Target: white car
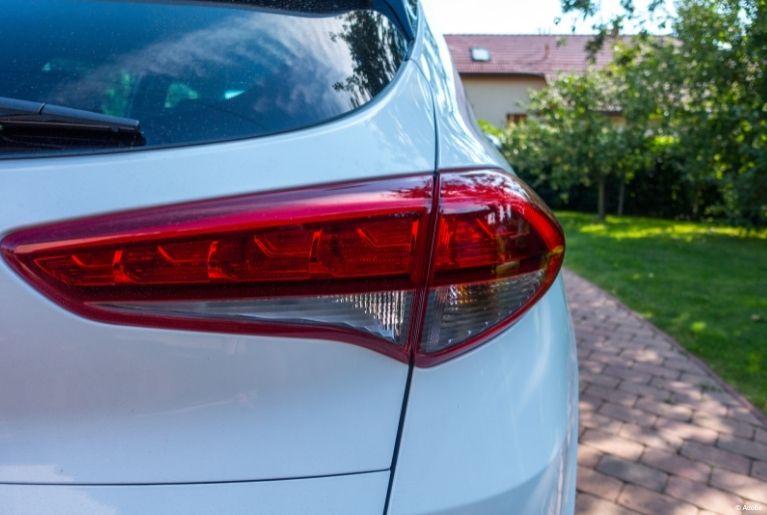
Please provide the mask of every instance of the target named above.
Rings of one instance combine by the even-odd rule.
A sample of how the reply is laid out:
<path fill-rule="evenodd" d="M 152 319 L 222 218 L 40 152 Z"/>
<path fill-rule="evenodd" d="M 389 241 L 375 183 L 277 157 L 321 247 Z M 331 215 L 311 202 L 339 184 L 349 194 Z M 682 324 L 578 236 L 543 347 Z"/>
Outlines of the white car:
<path fill-rule="evenodd" d="M 433 34 L 414 0 L 296 0 L 194 1 L 4 0 L 0 26 L 0 377 L 0 513 L 13 515 L 218 514 L 570 514 L 574 511 L 578 389 L 574 338 L 562 285 L 563 233 L 555 218 L 477 129 L 442 39 Z"/>

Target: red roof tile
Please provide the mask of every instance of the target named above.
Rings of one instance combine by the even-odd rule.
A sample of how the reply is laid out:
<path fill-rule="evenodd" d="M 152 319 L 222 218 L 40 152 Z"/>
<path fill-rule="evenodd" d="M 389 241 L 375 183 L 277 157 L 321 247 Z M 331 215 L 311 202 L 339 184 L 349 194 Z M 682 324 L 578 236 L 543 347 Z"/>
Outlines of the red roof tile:
<path fill-rule="evenodd" d="M 462 74 L 520 74 L 542 76 L 548 78 L 563 73 L 583 73 L 591 66 L 587 59 L 586 43 L 594 36 L 581 35 L 446 35 L 446 39 L 458 72 Z M 596 66 L 601 68 L 612 60 L 612 46 L 607 43 L 597 55 Z M 476 47 L 488 49 L 491 55 L 490 62 L 472 61 L 471 49 Z"/>

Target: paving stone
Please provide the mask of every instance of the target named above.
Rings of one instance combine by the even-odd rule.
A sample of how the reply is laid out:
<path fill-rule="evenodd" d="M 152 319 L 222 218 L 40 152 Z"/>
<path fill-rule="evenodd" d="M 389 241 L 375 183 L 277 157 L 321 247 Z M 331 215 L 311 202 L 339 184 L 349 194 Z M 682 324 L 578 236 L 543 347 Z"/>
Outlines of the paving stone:
<path fill-rule="evenodd" d="M 696 392 L 700 394 L 701 388 L 688 382 L 677 380 L 672 380 L 660 377 L 654 377 L 649 385 L 666 390 L 672 393 L 689 393 Z"/>
<path fill-rule="evenodd" d="M 684 443 L 680 452 L 683 456 L 734 472 L 748 474 L 750 467 L 750 461 L 744 456 L 737 454 L 711 446 L 690 441 Z"/>
<path fill-rule="evenodd" d="M 681 405 L 662 402 L 658 402 L 653 399 L 643 399 L 636 403 L 636 408 L 645 411 L 659 415 L 665 418 L 669 418 L 682 421 L 689 421 L 692 417 L 692 411 L 689 407 Z"/>
<path fill-rule="evenodd" d="M 676 379 L 680 377 L 681 373 L 680 371 L 663 366 L 638 363 L 631 368 L 637 371 L 650 374 L 650 375 L 670 379 Z"/>
<path fill-rule="evenodd" d="M 672 345 L 662 340 L 656 338 L 654 334 L 641 334 L 643 335 L 638 335 L 633 339 L 633 343 L 644 346 L 646 348 L 650 348 L 658 350 L 672 350 Z"/>
<path fill-rule="evenodd" d="M 658 449 L 648 449 L 643 454 L 641 458 L 641 462 L 669 473 L 687 478 L 691 480 L 707 483 L 712 467 L 703 463 L 689 459 L 678 454 L 668 452 Z"/>
<path fill-rule="evenodd" d="M 581 414 L 580 421 L 581 425 L 585 428 L 598 429 L 609 433 L 618 435 L 621 429 L 624 424 L 621 421 L 613 419 L 595 412 L 585 412 Z"/>
<path fill-rule="evenodd" d="M 644 397 L 648 397 L 662 402 L 670 398 L 671 393 L 665 390 L 649 385 L 627 382 L 621 382 L 618 386 L 619 389 L 626 392 L 631 393 Z M 602 377 L 608 377 L 607 375 Z"/>
<path fill-rule="evenodd" d="M 616 404 L 610 402 L 606 402 L 597 410 L 603 415 L 634 424 L 645 427 L 650 427 L 654 425 L 657 420 L 658 416 L 643 411 Z"/>
<path fill-rule="evenodd" d="M 590 468 L 584 467 L 578 467 L 577 476 L 577 490 L 588 493 L 605 499 L 612 500 L 616 499 L 622 487 L 622 483 L 616 479 L 602 474 Z"/>
<path fill-rule="evenodd" d="M 580 395 L 579 404 L 582 410 L 595 410 L 599 408 L 604 402 L 604 400 L 599 398 L 593 397 L 585 393 Z"/>
<path fill-rule="evenodd" d="M 767 504 L 767 486 L 763 481 L 744 475 L 734 473 L 719 469 L 715 469 L 712 473 L 710 484 L 723 490 L 734 493 L 745 499 L 762 503 Z"/>
<path fill-rule="evenodd" d="M 684 440 L 673 433 L 655 428 L 643 427 L 628 423 L 624 423 L 618 433 L 618 435 L 632 441 L 643 444 L 648 447 L 664 450 L 671 452 L 677 452 L 681 447 L 684 442 Z"/>
<path fill-rule="evenodd" d="M 624 508 L 610 501 L 585 493 L 579 492 L 576 498 L 576 513 L 581 514 L 610 515 L 636 515 L 638 512 Z"/>
<path fill-rule="evenodd" d="M 647 363 L 645 364 L 661 365 L 666 358 L 664 355 L 660 354 L 660 351 L 653 349 L 626 349 L 619 354 L 624 360 L 624 362 Z"/>
<path fill-rule="evenodd" d="M 591 385 L 586 391 L 585 393 L 594 397 L 600 398 L 607 401 L 629 407 L 633 406 L 637 400 L 639 396 L 618 389 L 605 387 L 598 385 Z"/>
<path fill-rule="evenodd" d="M 683 373 L 680 380 L 687 383 L 699 388 L 720 388 L 720 387 L 716 380 L 707 376 L 699 374 Z"/>
<path fill-rule="evenodd" d="M 680 421 L 661 417 L 657 422 L 655 427 L 662 432 L 675 435 L 680 438 L 700 443 L 713 445 L 719 437 L 719 433 L 711 429 Z"/>
<path fill-rule="evenodd" d="M 730 407 L 735 407 L 742 406 L 741 401 L 737 399 L 727 391 L 705 390 L 703 392 L 703 401 L 714 401 L 719 402 Z"/>
<path fill-rule="evenodd" d="M 608 365 L 603 368 L 603 373 L 620 378 L 624 381 L 633 382 L 643 384 L 648 384 L 653 377 L 652 375 L 646 372 L 642 372 L 629 367 L 617 365 Z"/>
<path fill-rule="evenodd" d="M 642 454 L 644 447 L 640 444 L 615 435 L 610 434 L 596 429 L 588 429 L 581 438 L 582 443 L 588 445 L 608 454 L 612 454 L 628 460 L 637 460 Z"/>
<path fill-rule="evenodd" d="M 615 356 L 619 356 L 624 352 L 625 348 L 625 342 L 618 342 L 612 341 L 605 339 L 596 339 L 590 343 L 590 347 L 593 351 L 597 351 L 602 354 L 607 354 Z"/>
<path fill-rule="evenodd" d="M 626 485 L 618 497 L 618 504 L 647 515 L 669 514 L 680 515 L 696 515 L 698 511 L 696 507 L 690 504 L 660 493 L 633 485 Z"/>
<path fill-rule="evenodd" d="M 765 481 L 765 488 L 767 488 L 767 462 L 761 461 L 755 461 L 752 466 L 751 475 L 754 477 L 761 479 Z"/>
<path fill-rule="evenodd" d="M 708 398 L 702 393 L 698 396 L 692 397 L 686 394 L 673 394 L 671 400 L 674 402 L 680 404 L 685 404 L 694 410 L 699 413 L 705 413 L 710 415 L 728 417 L 729 407 L 720 401 Z"/>
<path fill-rule="evenodd" d="M 722 435 L 717 442 L 718 447 L 729 451 L 738 454 L 752 458 L 767 461 L 767 444 L 760 443 L 752 440 L 748 440 L 730 435 Z"/>
<path fill-rule="evenodd" d="M 711 415 L 707 413 L 696 413 L 692 419 L 693 424 L 709 428 L 721 433 L 734 435 L 741 438 L 750 439 L 755 436 L 755 430 L 754 426 L 738 420 L 725 417 Z"/>
<path fill-rule="evenodd" d="M 599 374 L 605 369 L 605 364 L 597 362 L 592 362 L 585 359 L 579 357 L 579 369 L 582 371 L 587 371 L 593 374 Z"/>
<path fill-rule="evenodd" d="M 668 474 L 656 468 L 651 467 L 608 455 L 604 455 L 601 459 L 595 469 L 607 475 L 615 477 L 626 482 L 639 485 L 659 492 L 663 490 L 668 478 Z"/>
<path fill-rule="evenodd" d="M 685 372 L 695 374 L 703 374 L 705 373 L 700 366 L 690 361 L 689 359 L 681 357 L 680 354 L 680 358 L 670 359 L 672 358 L 666 359 L 663 363 L 664 367 L 673 369 L 681 372 Z"/>
<path fill-rule="evenodd" d="M 595 350 L 590 353 L 588 357 L 589 360 L 603 363 L 607 365 L 615 365 L 624 366 L 628 361 L 624 358 L 621 357 L 616 354 L 600 351 L 602 350 Z"/>
<path fill-rule="evenodd" d="M 581 372 L 580 377 L 581 381 L 590 385 L 592 384 L 597 385 L 608 388 L 616 388 L 622 380 L 605 374 L 594 374 L 587 372 Z"/>
<path fill-rule="evenodd" d="M 597 464 L 603 455 L 603 453 L 595 448 L 585 445 L 581 445 L 578 447 L 577 458 L 578 465 L 589 468 L 594 468 Z"/>
<path fill-rule="evenodd" d="M 763 426 L 762 421 L 756 418 L 750 411 L 745 408 L 741 406 L 734 406 L 729 408 L 728 416 L 732 417 L 744 422 L 749 423 L 756 426 Z"/>
<path fill-rule="evenodd" d="M 672 476 L 669 480 L 666 490 L 666 494 L 699 507 L 699 508 L 721 513 L 732 513 L 736 511 L 736 506 L 744 501 L 740 496 L 714 488 L 703 483 L 697 482 L 684 478 Z"/>
<path fill-rule="evenodd" d="M 577 336 L 582 393 L 578 478 L 577 513 L 586 515 L 643 513 L 648 514 L 727 515 L 738 512 L 736 504 L 751 503 L 767 508 L 767 427 L 762 419 L 749 410 L 742 399 L 722 386 L 721 382 L 664 334 L 593 285 L 566 271 L 566 285 Z"/>

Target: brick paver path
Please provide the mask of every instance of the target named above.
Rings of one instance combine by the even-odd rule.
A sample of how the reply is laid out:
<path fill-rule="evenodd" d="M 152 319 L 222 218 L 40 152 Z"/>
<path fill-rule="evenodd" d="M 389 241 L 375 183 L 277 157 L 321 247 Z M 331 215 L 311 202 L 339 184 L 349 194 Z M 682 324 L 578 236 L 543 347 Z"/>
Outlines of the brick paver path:
<path fill-rule="evenodd" d="M 738 514 L 737 505 L 760 508 L 767 515 L 767 426 L 737 394 L 732 393 L 709 371 L 688 355 L 672 340 L 603 291 L 573 273 L 565 272 L 565 282 L 577 336 L 580 368 L 580 431 L 577 510 L 578 514 Z"/>

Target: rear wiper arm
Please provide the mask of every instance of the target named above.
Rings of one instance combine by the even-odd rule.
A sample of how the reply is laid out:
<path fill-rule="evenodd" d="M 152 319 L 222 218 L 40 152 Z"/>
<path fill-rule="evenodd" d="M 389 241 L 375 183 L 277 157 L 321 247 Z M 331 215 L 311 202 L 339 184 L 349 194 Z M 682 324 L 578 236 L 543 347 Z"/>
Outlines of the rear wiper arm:
<path fill-rule="evenodd" d="M 108 115 L 91 111 L 77 109 L 46 103 L 4 97 L 0 97 L 0 134 L 8 130 L 12 131 L 16 130 L 53 133 L 58 130 L 94 133 L 105 133 L 112 137 L 123 135 L 134 137 L 141 137 L 141 131 L 139 120 Z"/>

